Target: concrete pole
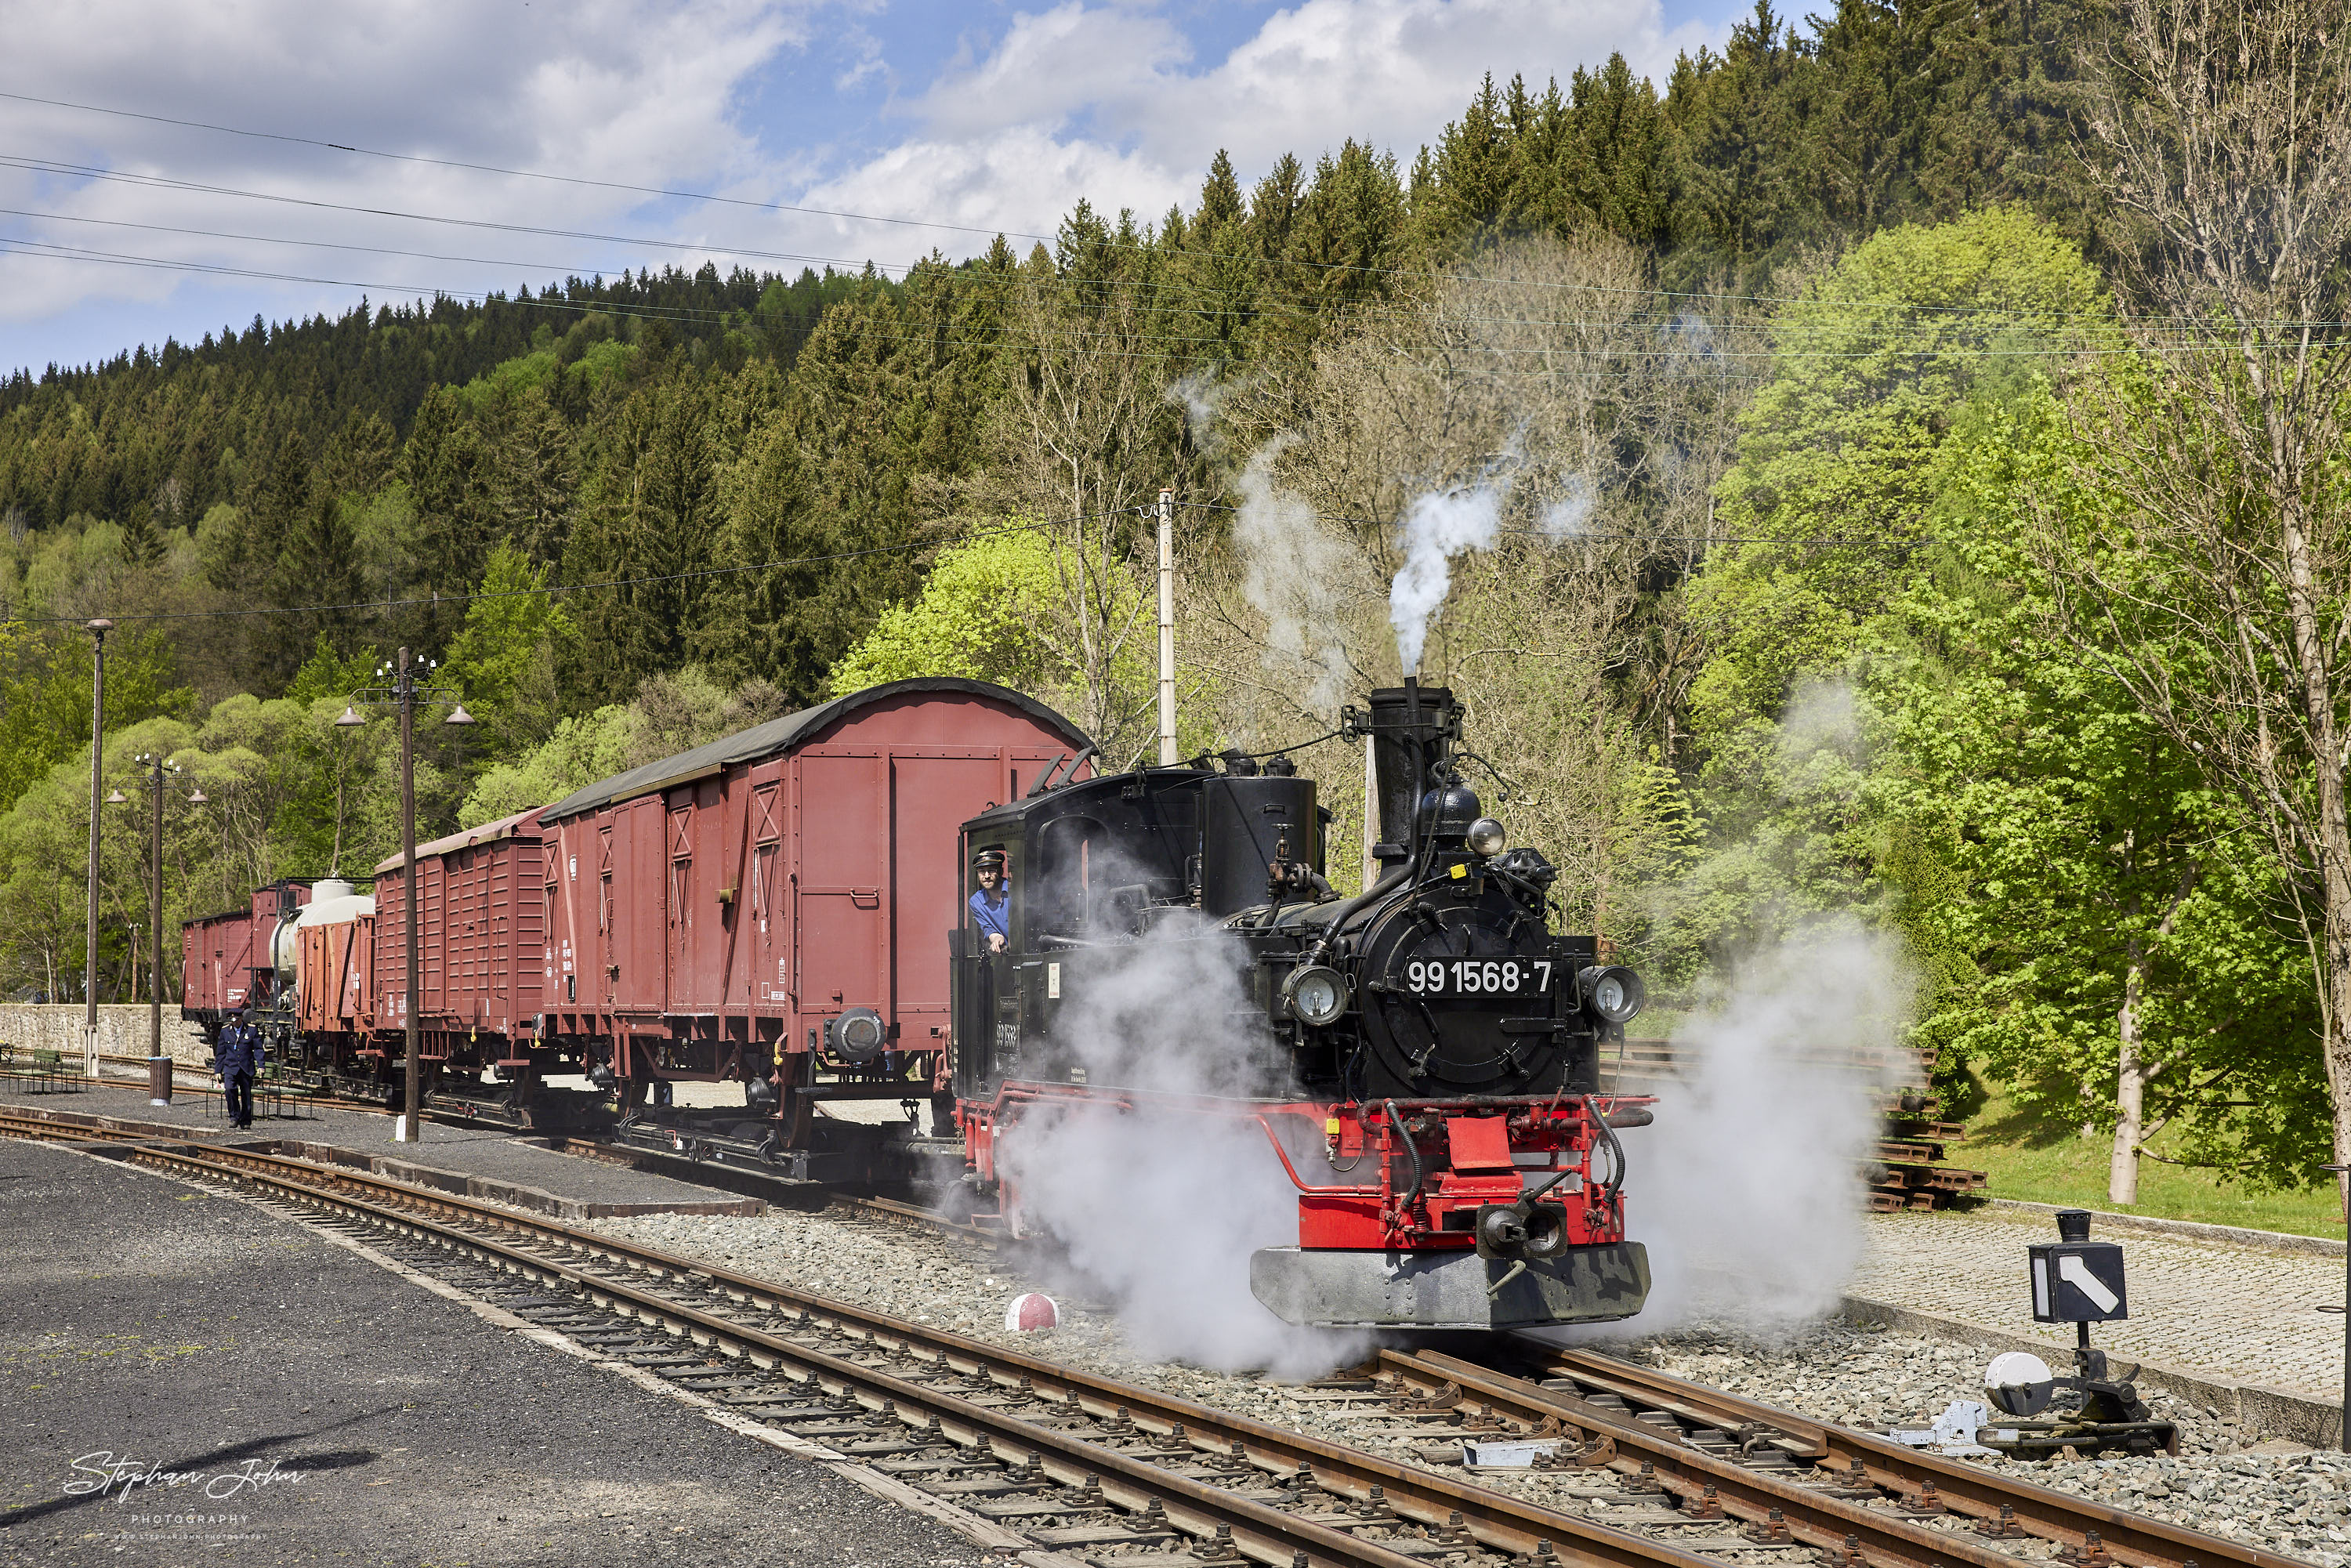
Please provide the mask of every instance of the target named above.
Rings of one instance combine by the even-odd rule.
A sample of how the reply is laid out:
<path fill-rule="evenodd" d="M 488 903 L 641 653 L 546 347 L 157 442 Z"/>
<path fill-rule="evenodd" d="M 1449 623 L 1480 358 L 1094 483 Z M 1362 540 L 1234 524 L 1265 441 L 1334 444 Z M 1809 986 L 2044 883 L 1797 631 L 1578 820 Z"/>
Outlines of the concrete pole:
<path fill-rule="evenodd" d="M 162 903 L 163 849 L 162 842 L 164 758 L 160 755 L 155 758 L 152 779 L 152 883 L 151 889 L 151 924 L 153 950 L 150 1030 L 151 1061 L 162 1056 L 162 998 L 164 974 Z"/>
<path fill-rule="evenodd" d="M 103 695 L 105 664 L 104 638 L 114 623 L 108 619 L 93 619 L 86 623 L 94 639 L 93 703 L 92 706 L 86 959 L 85 1074 L 94 1079 L 99 1076 L 98 1005 L 95 989 L 99 939 L 100 781 L 102 762 Z"/>
<path fill-rule="evenodd" d="M 1159 652 L 1160 672 L 1158 706 L 1161 765 L 1173 766 L 1178 761 L 1176 714 L 1176 690 L 1173 602 L 1174 568 L 1172 543 L 1173 488 L 1162 487 L 1158 499 L 1159 607 Z"/>
<path fill-rule="evenodd" d="M 419 1140 L 421 1078 L 420 1067 L 418 913 L 419 894 L 416 873 L 413 753 L 413 712 L 416 694 L 410 649 L 403 647 L 399 651 L 395 691 L 400 709 L 402 764 L 402 898 L 406 951 L 405 963 L 403 1104 L 400 1138 L 413 1145 Z"/>

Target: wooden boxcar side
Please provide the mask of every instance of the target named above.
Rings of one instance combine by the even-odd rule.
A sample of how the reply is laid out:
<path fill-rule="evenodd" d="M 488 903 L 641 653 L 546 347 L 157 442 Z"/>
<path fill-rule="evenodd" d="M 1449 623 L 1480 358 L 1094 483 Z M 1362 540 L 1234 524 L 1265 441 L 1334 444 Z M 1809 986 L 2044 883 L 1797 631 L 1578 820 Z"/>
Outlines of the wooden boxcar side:
<path fill-rule="evenodd" d="M 512 1040 L 535 1035 L 541 1009 L 546 934 L 546 886 L 537 811 L 492 822 L 417 846 L 416 860 L 419 977 L 418 1022 L 428 1058 L 446 1055 L 451 1043 L 488 1035 Z M 377 866 L 371 983 L 378 1028 L 403 1031 L 407 1022 L 406 930 L 408 888 L 401 859 L 393 856 Z"/>
<path fill-rule="evenodd" d="M 853 695 L 592 786 L 543 810 L 550 922 L 544 978 L 551 1030 L 611 1043 L 612 1070 L 625 1080 L 759 1077 L 821 1045 L 828 1022 L 852 1008 L 871 1008 L 882 1017 L 893 1050 L 937 1050 L 948 1030 L 946 934 L 958 925 L 963 884 L 957 830 L 964 820 L 1033 784 L 1047 768 L 1086 747 L 1084 737 L 1051 710 L 1003 687 L 946 678 L 896 683 Z"/>
<path fill-rule="evenodd" d="M 372 985 L 371 962 L 375 919 L 372 910 L 353 907 L 345 918 L 319 921 L 308 917 L 297 933 L 298 956 L 297 1024 L 305 1034 L 360 1037 L 372 1027 L 375 1001 Z"/>

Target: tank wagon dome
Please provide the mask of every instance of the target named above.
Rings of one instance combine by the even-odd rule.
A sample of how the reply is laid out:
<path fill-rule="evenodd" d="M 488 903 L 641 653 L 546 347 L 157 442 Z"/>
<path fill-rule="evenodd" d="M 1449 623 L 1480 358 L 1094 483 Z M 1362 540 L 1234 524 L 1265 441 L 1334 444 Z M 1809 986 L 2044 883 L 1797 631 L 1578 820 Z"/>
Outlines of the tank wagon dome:
<path fill-rule="evenodd" d="M 538 811 L 540 822 L 551 824 L 723 771 L 732 766 L 774 757 L 816 742 L 834 726 L 863 711 L 898 698 L 961 695 L 1008 706 L 1056 733 L 1075 751 L 1091 744 L 1081 730 L 1049 706 L 1007 686 L 960 677 L 925 677 L 884 683 L 777 718 L 589 785 Z"/>

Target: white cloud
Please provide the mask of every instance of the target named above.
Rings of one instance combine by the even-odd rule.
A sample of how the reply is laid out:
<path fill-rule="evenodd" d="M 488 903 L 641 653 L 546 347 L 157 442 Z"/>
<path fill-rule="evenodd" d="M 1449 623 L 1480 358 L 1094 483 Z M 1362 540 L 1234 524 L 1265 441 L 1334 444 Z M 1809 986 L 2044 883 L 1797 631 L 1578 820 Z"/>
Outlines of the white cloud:
<path fill-rule="evenodd" d="M 368 8 L 266 0 L 193 5 L 117 0 L 85 6 L 12 6 L 9 31 L 15 91 L 441 159 L 551 172 L 622 183 L 761 183 L 773 178 L 753 141 L 732 122 L 729 102 L 748 74 L 808 37 L 808 5 L 768 0 L 613 0 L 490 6 L 442 0 Z M 571 269 L 640 265 L 660 254 L 583 241 L 488 233 L 217 193 L 0 168 L 0 205 L 61 216 L 6 219 L 0 234 L 162 259 L 417 287 L 509 287 Z M 577 229 L 640 232 L 643 196 L 392 161 L 146 121 L 3 102 L 8 153 L 291 198 Z M 171 291 L 183 274 L 12 256 L 0 260 L 0 319 L 37 320 L 94 297 L 154 298 Z M 90 219 L 491 258 L 484 267 L 97 226 L 64 220 Z M 289 304 L 319 290 L 281 289 Z"/>
<path fill-rule="evenodd" d="M 1618 50 L 1652 77 L 1721 28 L 1666 28 L 1656 0 L 1300 0 L 1223 55 L 1205 57 L 1181 26 L 1146 4 L 1077 0 L 1018 13 L 937 66 L 911 19 L 873 0 L 413 0 L 396 6 L 319 5 L 314 0 L 97 0 L 85 5 L 10 6 L 8 89 L 436 158 L 967 225 L 972 233 L 680 203 L 0 100 L 0 152 L 295 198 L 675 242 L 686 248 L 517 234 L 0 167 L 0 205 L 60 216 L 0 218 L 0 237 L 371 285 L 377 294 L 481 290 L 650 263 L 797 267 L 788 256 L 904 263 L 936 246 L 956 256 L 978 252 L 992 233 L 1049 234 L 1079 197 L 1151 218 L 1190 200 L 1219 146 L 1249 181 L 1286 150 L 1310 162 L 1351 135 L 1409 159 L 1463 108 L 1484 73 L 1561 78 Z M 277 317 L 348 305 L 350 287 L 234 279 L 192 284 L 186 273 L 0 254 L 0 361 L 23 362 L 64 342 L 77 360 L 122 347 L 109 301 L 147 324 L 185 309 L 183 340 L 261 309 Z M 68 217 L 428 253 L 407 257 L 75 224 Z M 881 118 L 850 100 L 881 83 L 897 91 Z M 825 69 L 789 73 L 822 54 Z"/>
<path fill-rule="evenodd" d="M 1656 0 L 1310 0 L 1270 16 L 1256 35 L 1205 70 L 1186 70 L 1191 48 L 1165 22 L 1116 6 L 1068 2 L 1044 13 L 1020 15 L 987 57 L 940 78 L 910 109 L 932 132 L 975 132 L 1017 125 L 1045 126 L 1132 151 L 1165 170 L 1203 170 L 1217 146 L 1228 149 L 1243 169 L 1261 168 L 1287 150 L 1307 161 L 1350 137 L 1396 152 L 1404 162 L 1458 114 L 1484 75 L 1524 74 L 1535 88 L 1623 51 L 1635 69 L 1660 80 L 1678 50 L 1715 39 L 1711 28 L 1665 29 Z"/>
<path fill-rule="evenodd" d="M 1288 151 L 1308 163 L 1350 137 L 1395 152 L 1404 163 L 1460 113 L 1485 74 L 1524 74 L 1536 88 L 1622 51 L 1636 70 L 1661 81 L 1677 51 L 1719 40 L 1719 30 L 1691 25 L 1667 31 L 1654 0 L 1311 0 L 1277 13 L 1225 58 L 1194 70 L 1192 45 L 1166 20 L 1122 5 L 1068 3 L 1019 16 L 984 57 L 958 60 L 900 109 L 920 127 L 913 139 L 820 185 L 812 199 L 833 205 L 876 207 L 1026 232 L 1048 232 L 1081 195 L 1106 213 L 1128 206 L 1154 220 L 1175 200 L 1189 204 L 1216 151 L 1228 150 L 1246 181 Z M 968 240 L 941 243 L 953 253 L 979 248 Z"/>

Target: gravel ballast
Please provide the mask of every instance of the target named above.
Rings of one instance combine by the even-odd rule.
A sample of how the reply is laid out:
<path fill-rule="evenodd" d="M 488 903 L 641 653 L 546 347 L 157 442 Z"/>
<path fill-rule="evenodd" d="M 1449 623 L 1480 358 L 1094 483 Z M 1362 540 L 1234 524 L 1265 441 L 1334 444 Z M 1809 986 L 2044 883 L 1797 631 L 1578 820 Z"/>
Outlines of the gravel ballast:
<path fill-rule="evenodd" d="M 952 1236 L 832 1211 L 814 1213 L 779 1209 L 751 1218 L 664 1215 L 596 1222 L 595 1228 L 623 1239 L 1093 1372 L 1156 1388 L 1334 1441 L 1384 1446 L 1395 1459 L 1416 1463 L 1415 1438 L 1385 1437 L 1327 1413 L 1289 1381 L 1147 1360 L 1130 1351 L 1113 1312 L 1065 1280 L 1019 1278 L 1006 1260 Z M 2334 1568 L 2351 1561 L 2351 1458 L 2270 1441 L 2157 1393 L 2149 1398 L 2157 1415 L 2181 1425 L 2181 1456 L 2032 1463 L 2001 1458 L 1975 1461 L 2012 1470 L 2043 1485 Z M 1829 1322 L 1761 1336 L 1721 1328 L 1687 1328 L 1604 1347 L 1655 1367 L 1821 1419 L 1876 1431 L 1926 1426 L 1954 1399 L 1980 1399 L 1986 1353 L 1893 1331 Z M 1488 1470 L 1480 1481 L 1579 1513 L 1596 1510 L 1573 1492 L 1589 1480 L 1547 1473 L 1520 1478 Z M 1053 1291 L 1062 1306 L 1061 1328 L 1016 1334 L 1002 1327 L 1006 1303 L 1029 1288 Z M 1333 1357 L 1355 1360 L 1362 1342 L 1332 1340 Z M 1965 1521 L 1949 1516 L 1937 1527 L 1965 1530 Z"/>

